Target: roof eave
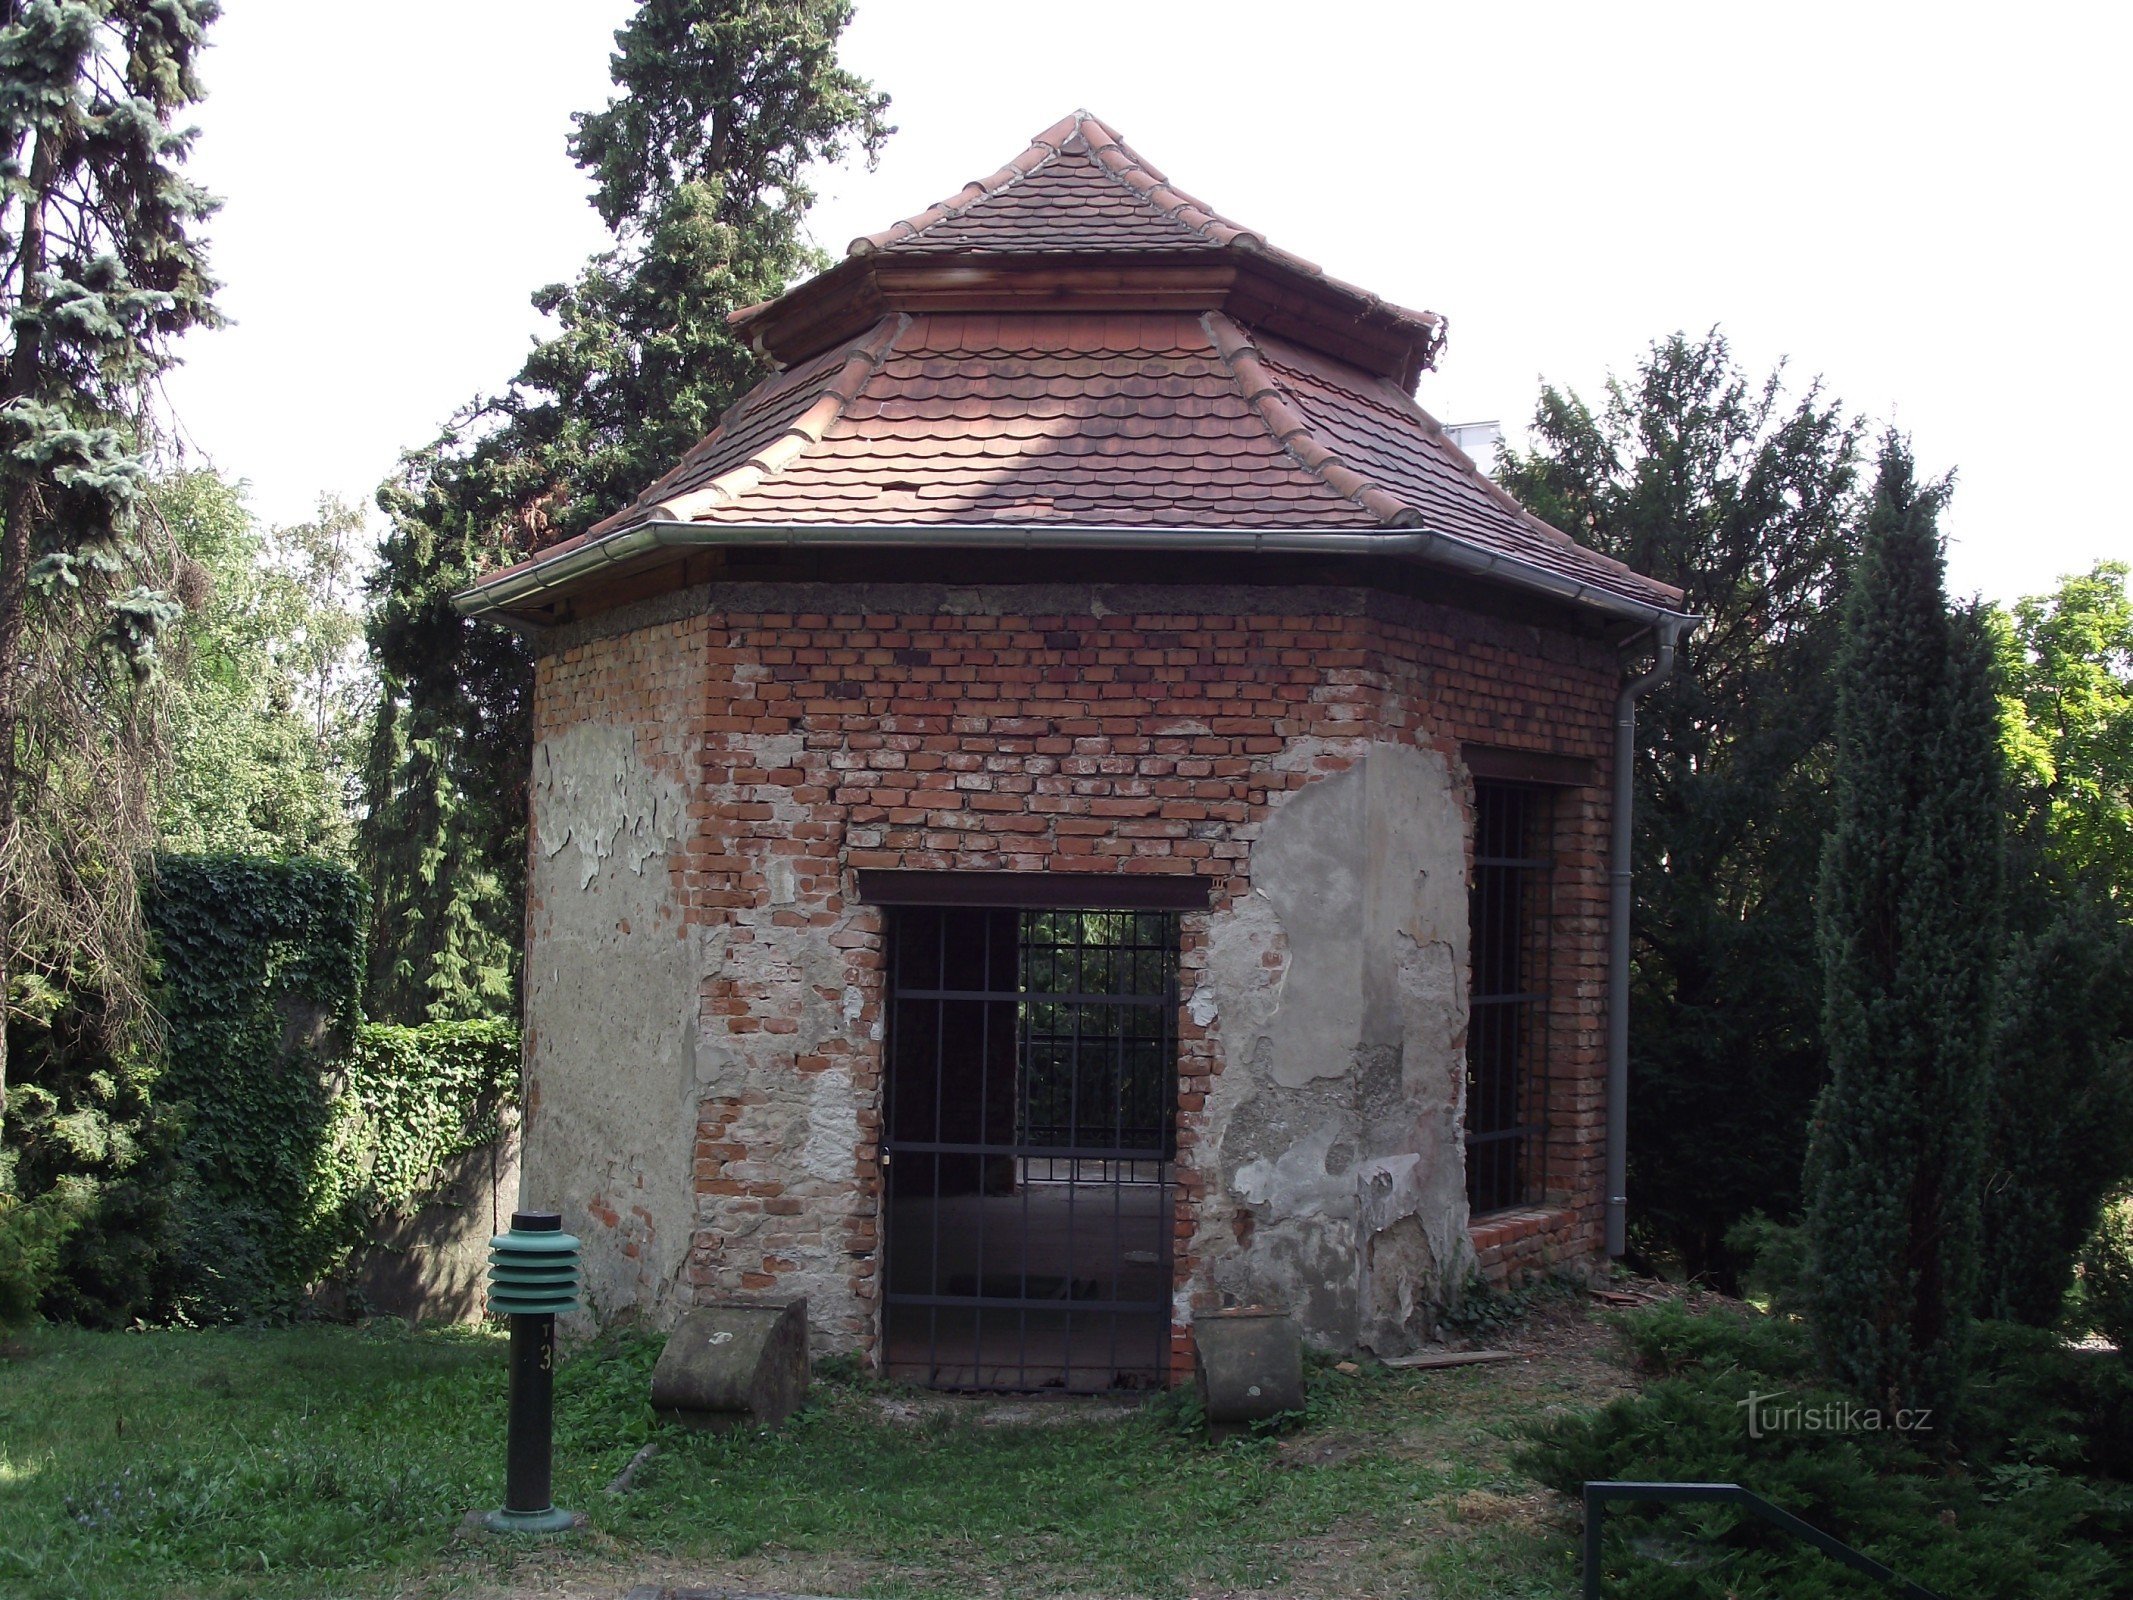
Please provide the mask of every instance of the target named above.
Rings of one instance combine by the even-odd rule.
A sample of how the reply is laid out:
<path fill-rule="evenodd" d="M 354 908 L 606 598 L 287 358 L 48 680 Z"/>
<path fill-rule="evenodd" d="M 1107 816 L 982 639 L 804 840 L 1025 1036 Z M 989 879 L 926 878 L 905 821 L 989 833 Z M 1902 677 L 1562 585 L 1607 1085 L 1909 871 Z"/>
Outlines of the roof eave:
<path fill-rule="evenodd" d="M 877 524 L 873 525 L 701 523 L 650 519 L 494 574 L 453 595 L 454 608 L 464 616 L 508 624 L 531 621 L 517 613 L 531 602 L 554 599 L 597 575 L 664 551 L 728 546 L 810 548 L 914 548 L 1010 550 L 1129 550 L 1243 554 L 1298 554 L 1394 558 L 1449 569 L 1623 621 L 1679 632 L 1691 631 L 1704 620 L 1693 613 L 1591 584 L 1438 531 L 1416 527 L 1384 529 L 1182 529 L 1115 526 Z"/>

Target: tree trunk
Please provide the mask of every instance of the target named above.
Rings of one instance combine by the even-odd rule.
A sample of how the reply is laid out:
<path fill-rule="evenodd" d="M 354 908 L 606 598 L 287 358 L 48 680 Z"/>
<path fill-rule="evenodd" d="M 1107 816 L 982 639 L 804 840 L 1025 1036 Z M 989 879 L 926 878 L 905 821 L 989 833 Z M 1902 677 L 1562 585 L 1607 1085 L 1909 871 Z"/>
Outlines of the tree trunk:
<path fill-rule="evenodd" d="M 37 509 L 35 484 L 24 469 L 6 472 L 4 504 L 0 504 L 0 1128 L 7 1108 L 7 1023 L 11 1015 L 10 986 L 18 963 L 15 945 L 20 924 L 19 894 L 12 863 L 19 847 L 18 830 L 21 658 L 26 621 L 31 524 Z M 41 375 L 41 337 L 20 315 L 35 308 L 42 297 L 38 282 L 46 261 L 45 199 L 54 164 L 50 135 L 38 134 L 30 163 L 17 265 L 19 303 L 15 334 L 0 405 L 37 394 Z"/>

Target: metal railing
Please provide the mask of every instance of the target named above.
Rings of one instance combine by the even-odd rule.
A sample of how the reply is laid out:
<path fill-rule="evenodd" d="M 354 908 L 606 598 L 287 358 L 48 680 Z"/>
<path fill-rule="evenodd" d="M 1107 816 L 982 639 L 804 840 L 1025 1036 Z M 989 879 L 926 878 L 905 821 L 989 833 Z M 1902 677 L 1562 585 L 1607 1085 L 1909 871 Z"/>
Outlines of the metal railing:
<path fill-rule="evenodd" d="M 1599 1481 L 1584 1483 L 1583 1600 L 1602 1600 L 1602 1550 L 1606 1507 L 1613 1502 L 1729 1502 L 1845 1565 L 1895 1588 L 1907 1600 L 1943 1600 L 1939 1595 L 1907 1579 L 1755 1493 L 1735 1484 Z"/>

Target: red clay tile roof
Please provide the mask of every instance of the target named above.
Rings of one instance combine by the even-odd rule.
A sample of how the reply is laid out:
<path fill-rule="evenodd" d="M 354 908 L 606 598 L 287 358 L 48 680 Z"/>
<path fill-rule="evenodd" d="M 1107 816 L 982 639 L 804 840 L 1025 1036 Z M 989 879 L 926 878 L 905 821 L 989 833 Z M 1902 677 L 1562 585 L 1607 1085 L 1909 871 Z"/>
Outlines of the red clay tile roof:
<path fill-rule="evenodd" d="M 870 335 L 751 395 L 677 473 L 596 534 L 654 515 L 708 522 L 953 524 L 971 522 L 1047 522 L 1165 526 L 1374 525 L 1372 512 L 1346 500 L 1278 440 L 1240 389 L 1198 316 L 1169 314 L 1097 316 L 945 314 L 887 320 Z M 803 438 L 799 424 L 831 402 L 839 411 L 812 440 Z M 865 368 L 867 376 L 851 395 L 839 399 L 836 378 Z"/>
<path fill-rule="evenodd" d="M 1264 250 L 1266 241 L 1171 187 L 1164 175 L 1126 146 L 1110 128 L 1086 112 L 1076 112 L 1040 134 L 1024 152 L 999 171 L 913 217 L 852 242 L 848 253 L 901 252 L 1079 253 L 1130 250 L 1135 252 L 1222 249 L 1240 241 Z"/>
<path fill-rule="evenodd" d="M 754 390 L 686 460 L 628 510 L 593 529 L 591 538 L 649 520 L 756 525 L 941 526 L 993 523 L 1232 528 L 1423 527 L 1649 604 L 1678 604 L 1679 594 L 1581 546 L 1527 513 L 1486 478 L 1396 385 L 1283 342 L 1253 336 L 1220 313 L 947 315 L 889 317 L 868 334 Z"/>
<path fill-rule="evenodd" d="M 1680 594 L 1591 549 L 1530 513 L 1454 445 L 1437 420 L 1388 380 L 1363 374 L 1286 342 L 1262 335 L 1257 341 L 1266 372 L 1289 395 L 1310 438 L 1429 528 L 1616 592 L 1647 598 L 1656 590 Z"/>
<path fill-rule="evenodd" d="M 1394 376 L 1413 364 L 1356 365 L 1339 323 L 1283 297 L 1323 295 L 1331 282 L 1174 189 L 1097 120 L 1080 113 L 1050 129 L 1008 167 L 945 203 L 856 244 L 853 260 L 750 316 L 774 319 L 806 297 L 817 349 L 742 398 L 708 437 L 630 507 L 570 544 L 591 543 L 641 524 L 938 528 L 1006 525 L 1329 532 L 1413 529 L 1650 607 L 1678 611 L 1682 596 L 1542 524 L 1475 468 Z M 1241 251 L 1279 266 L 1240 301 L 1264 312 L 1257 326 L 1227 312 L 1241 300 L 1204 262 Z M 905 294 L 864 264 L 894 258 L 992 264 L 915 280 Z M 1100 292 L 1051 275 L 1042 263 L 1063 254 L 1112 262 Z M 1133 277 L 1141 263 L 1200 262 L 1183 276 Z M 1034 301 L 1013 295 L 1020 273 L 1043 285 Z M 841 325 L 854 331 L 824 350 L 820 334 Z"/>

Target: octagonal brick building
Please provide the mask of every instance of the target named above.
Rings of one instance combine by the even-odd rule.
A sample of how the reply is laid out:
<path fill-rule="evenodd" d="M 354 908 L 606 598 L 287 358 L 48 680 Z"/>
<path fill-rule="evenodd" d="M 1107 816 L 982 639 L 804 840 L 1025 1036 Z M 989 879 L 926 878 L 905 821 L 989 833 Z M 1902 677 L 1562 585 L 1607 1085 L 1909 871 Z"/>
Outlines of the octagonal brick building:
<path fill-rule="evenodd" d="M 591 1310 L 664 1322 L 710 1299 L 807 1300 L 815 1347 L 942 1387 L 1109 1389 L 1159 1386 L 1187 1371 L 1193 1317 L 1241 1304 L 1285 1306 L 1324 1348 L 1409 1352 L 1468 1281 L 1598 1260 L 1605 1221 L 1612 738 L 1626 676 L 1690 625 L 1680 596 L 1521 511 L 1414 400 L 1443 345 L 1444 323 L 1341 282 L 1191 199 L 1086 112 L 946 202 L 853 244 L 841 264 L 734 319 L 775 369 L 630 508 L 466 590 L 461 610 L 525 631 L 538 655 L 526 937 L 524 1203 L 559 1209 L 584 1242 Z"/>

